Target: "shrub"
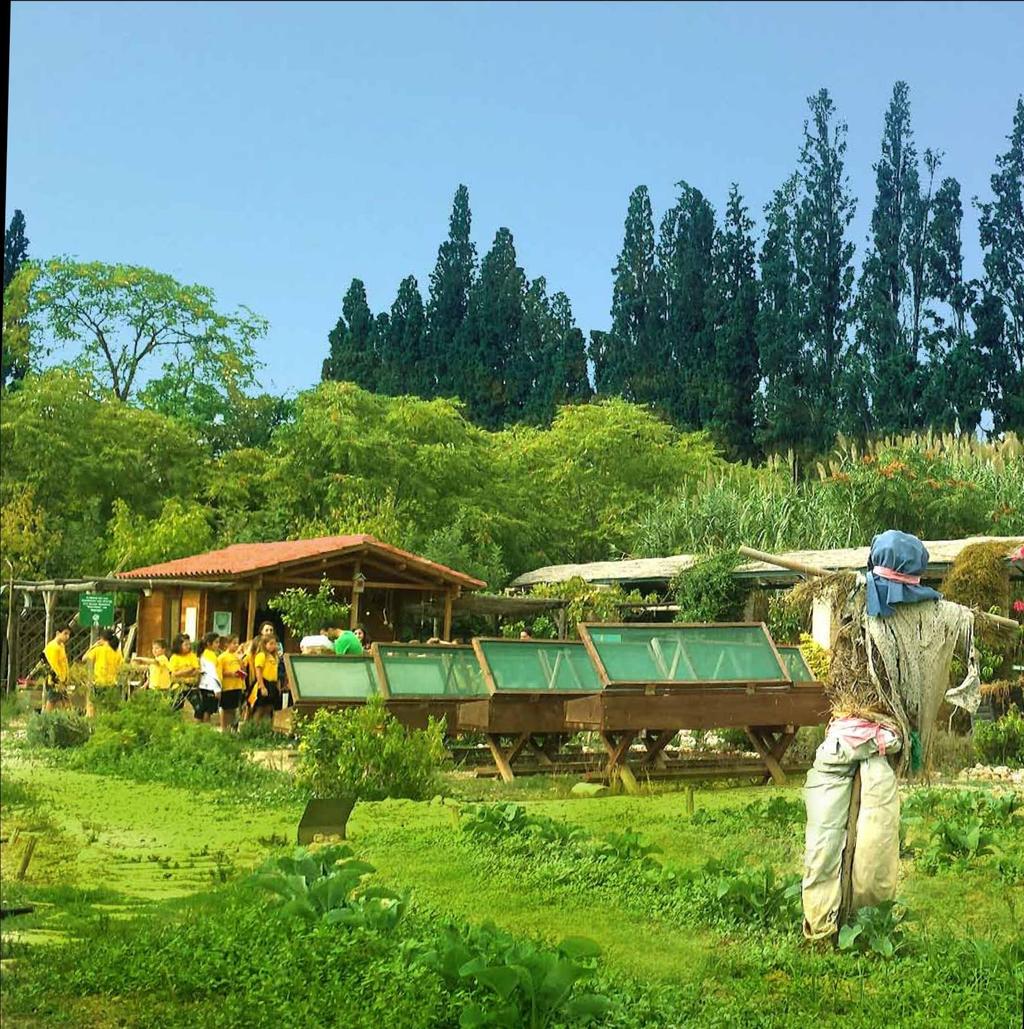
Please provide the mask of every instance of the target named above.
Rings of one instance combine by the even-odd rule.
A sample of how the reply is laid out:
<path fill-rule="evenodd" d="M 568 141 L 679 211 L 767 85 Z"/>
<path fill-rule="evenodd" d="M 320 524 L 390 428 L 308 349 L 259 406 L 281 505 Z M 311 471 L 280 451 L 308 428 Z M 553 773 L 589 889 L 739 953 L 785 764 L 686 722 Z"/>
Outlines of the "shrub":
<path fill-rule="evenodd" d="M 699 622 L 738 621 L 742 619 L 746 589 L 734 578 L 733 573 L 740 560 L 737 550 L 729 550 L 700 559 L 690 567 L 680 572 L 674 579 L 671 587 L 678 609 L 675 622 Z"/>
<path fill-rule="evenodd" d="M 117 710 L 99 715 L 95 720 L 91 739 L 70 756 L 73 767 L 96 773 L 119 775 L 140 781 L 156 781 L 178 786 L 213 790 L 242 789 L 248 797 L 272 799 L 283 791 L 292 792 L 292 786 L 283 775 L 256 766 L 245 758 L 243 744 L 232 734 L 222 734 L 207 726 L 187 723 L 168 703 L 166 697 L 150 691 L 141 691 Z"/>
<path fill-rule="evenodd" d="M 66 749 L 80 746 L 88 741 L 92 730 L 88 719 L 76 711 L 63 709 L 58 709 L 48 712 L 42 712 L 31 717 L 26 728 L 26 739 L 31 746 L 38 747 Z"/>
<path fill-rule="evenodd" d="M 1016 706 L 1011 706 L 1010 710 L 1001 718 L 992 722 L 976 722 L 973 731 L 975 747 L 979 756 L 988 764 L 1024 767 L 1024 719 Z"/>
<path fill-rule="evenodd" d="M 439 790 L 439 770 L 444 759 L 443 724 L 432 720 L 427 730 L 407 730 L 387 712 L 381 698 L 373 698 L 362 706 L 340 711 L 318 710 L 314 716 L 298 725 L 299 751 L 296 781 L 316 799 L 350 798 L 376 801 L 389 797 L 423 800 L 434 796 Z"/>
<path fill-rule="evenodd" d="M 336 601 L 333 588 L 325 576 L 321 581 L 315 594 L 301 588 L 286 589 L 269 601 L 269 607 L 280 614 L 283 622 L 294 635 L 300 637 L 314 633 L 324 625 L 339 625 L 348 617 L 349 606 Z"/>
<path fill-rule="evenodd" d="M 710 908 L 726 921 L 741 924 L 750 924 L 763 928 L 776 924 L 795 924 L 800 914 L 801 881 L 798 875 L 778 877 L 771 866 L 765 865 L 755 868 L 732 868 L 711 861 L 705 868 L 705 875 L 711 889 Z"/>

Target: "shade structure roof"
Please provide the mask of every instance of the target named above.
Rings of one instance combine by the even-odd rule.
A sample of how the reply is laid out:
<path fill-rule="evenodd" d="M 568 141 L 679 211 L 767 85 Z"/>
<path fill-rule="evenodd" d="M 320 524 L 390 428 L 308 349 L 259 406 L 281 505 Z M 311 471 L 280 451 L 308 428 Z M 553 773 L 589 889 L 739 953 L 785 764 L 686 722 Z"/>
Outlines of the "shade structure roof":
<path fill-rule="evenodd" d="M 444 584 L 471 589 L 482 589 L 486 583 L 428 559 L 383 542 L 370 535 L 358 534 L 272 542 L 235 544 L 216 550 L 119 573 L 118 578 L 173 579 L 199 579 L 252 576 L 273 570 L 283 571 L 321 559 L 338 559 L 363 553 L 375 555 L 383 564 L 403 564 L 409 573 L 417 573 Z"/>

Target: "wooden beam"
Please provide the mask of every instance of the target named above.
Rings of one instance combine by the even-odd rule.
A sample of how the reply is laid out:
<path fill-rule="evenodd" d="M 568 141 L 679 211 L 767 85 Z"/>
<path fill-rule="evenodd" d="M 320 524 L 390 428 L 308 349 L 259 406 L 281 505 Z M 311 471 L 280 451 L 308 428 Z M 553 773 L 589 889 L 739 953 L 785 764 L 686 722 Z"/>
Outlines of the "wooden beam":
<path fill-rule="evenodd" d="M 393 582 L 366 580 L 364 589 L 402 590 L 429 593 L 437 593 L 437 587 L 423 583 Z M 321 579 L 290 578 L 286 579 L 275 577 L 267 580 L 267 584 L 282 588 L 298 586 L 320 586 Z M 336 587 L 350 589 L 353 585 L 353 579 L 327 579 L 330 585 Z"/>
<path fill-rule="evenodd" d="M 361 562 L 357 560 L 354 567 L 353 580 L 351 592 L 350 623 L 350 629 L 355 630 L 359 623 L 359 616 L 360 600 L 362 593 L 362 589 L 356 590 L 356 578 L 361 574 Z M 365 588 L 365 582 L 361 585 Z"/>
<path fill-rule="evenodd" d="M 245 640 L 248 641 L 253 639 L 255 628 L 255 624 L 257 600 L 257 589 L 252 585 L 248 591 Z"/>
<path fill-rule="evenodd" d="M 444 620 L 444 625 L 442 638 L 447 641 L 451 640 L 453 592 L 450 588 L 445 595 Z"/>
<path fill-rule="evenodd" d="M 511 783 L 514 781 L 514 774 L 509 763 L 506 759 L 498 734 L 487 733 L 485 737 L 496 766 L 504 782 Z"/>

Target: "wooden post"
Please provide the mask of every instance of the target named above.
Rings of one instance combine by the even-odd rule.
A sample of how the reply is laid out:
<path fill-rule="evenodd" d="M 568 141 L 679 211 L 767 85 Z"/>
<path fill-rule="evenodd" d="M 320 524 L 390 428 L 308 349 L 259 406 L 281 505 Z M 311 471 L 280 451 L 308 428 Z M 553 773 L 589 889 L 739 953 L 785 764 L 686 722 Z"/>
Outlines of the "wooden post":
<path fill-rule="evenodd" d="M 562 607 L 557 610 L 556 619 L 556 626 L 559 640 L 564 640 L 567 638 L 566 631 L 566 624 L 567 620 L 565 607 Z"/>
<path fill-rule="evenodd" d="M 449 588 L 446 592 L 445 597 L 444 618 L 443 639 L 447 641 L 451 639 L 453 605 L 453 591 Z"/>
<path fill-rule="evenodd" d="M 245 641 L 252 640 L 255 630 L 255 625 L 257 598 L 257 589 L 251 586 L 248 591 Z"/>
<path fill-rule="evenodd" d="M 43 592 L 45 616 L 44 639 L 44 646 L 50 642 L 53 634 L 53 612 L 57 596 L 56 591 L 47 590 Z"/>
<path fill-rule="evenodd" d="M 357 627 L 359 623 L 360 598 L 362 592 L 359 577 L 361 573 L 361 563 L 357 560 L 354 565 L 353 580 L 353 584 L 351 592 L 350 619 L 350 624 L 349 628 L 354 631 Z"/>
<path fill-rule="evenodd" d="M 15 688 L 14 655 L 14 623 L 13 619 L 15 600 L 15 592 L 13 586 L 13 574 L 8 592 L 8 607 L 6 631 L 6 653 L 7 661 L 6 688 L 9 693 Z"/>

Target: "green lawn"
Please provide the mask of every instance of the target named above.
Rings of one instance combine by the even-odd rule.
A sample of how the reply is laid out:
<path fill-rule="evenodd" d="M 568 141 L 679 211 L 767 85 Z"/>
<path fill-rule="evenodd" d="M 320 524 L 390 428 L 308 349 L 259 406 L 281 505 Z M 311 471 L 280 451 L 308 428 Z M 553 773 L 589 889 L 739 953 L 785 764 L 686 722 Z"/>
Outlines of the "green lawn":
<path fill-rule="evenodd" d="M 795 924 L 758 930 L 697 919 L 682 907 L 662 904 L 641 866 L 626 865 L 608 881 L 563 848 L 527 852 L 504 841 L 476 842 L 458 828 L 459 792 L 483 800 L 521 799 L 528 811 L 581 827 L 594 839 L 635 829 L 661 848 L 659 860 L 685 874 L 714 859 L 744 866 L 769 864 L 782 874 L 798 872 L 803 835 L 799 821 L 760 816 L 713 819 L 699 812 L 736 811 L 777 797 L 798 803 L 799 788 L 697 789 L 697 819 L 687 815 L 683 792 L 582 799 L 567 796 L 571 781 L 535 779 L 510 787 L 452 777 L 446 801 L 359 803 L 349 825 L 352 848 L 378 869 L 375 881 L 411 892 L 410 931 L 431 932 L 449 918 L 476 924 L 492 921 L 515 935 L 555 942 L 566 936 L 587 936 L 601 946 L 600 985 L 615 1004 L 608 1024 L 661 1026 L 808 1025 L 1017 1026 L 1024 973 L 1018 941 L 1024 905 L 1019 880 L 998 871 L 999 862 L 1024 853 L 1016 822 L 1001 834 L 1002 854 L 980 858 L 959 871 L 925 875 L 908 859 L 901 891 L 915 918 L 909 951 L 892 961 L 809 949 Z M 396 948 L 317 932 L 303 937 L 296 927 L 276 927 L 272 939 L 285 957 L 257 985 L 242 970 L 263 955 L 234 954 L 223 984 L 190 980 L 189 958 L 164 956 L 165 941 L 216 949 L 218 937 L 251 919 L 256 934 L 270 917 L 239 880 L 293 839 L 300 805 L 259 806 L 240 797 L 84 773 L 32 759 L 23 750 L 4 760 L 4 904 L 34 903 L 37 913 L 5 923 L 4 1013 L 8 1025 L 457 1025 L 457 1011 L 434 998 L 437 983 L 406 974 Z M 40 838 L 24 883 L 15 881 L 17 858 L 29 830 Z M 343 979 L 342 999 L 327 1005 Z"/>

